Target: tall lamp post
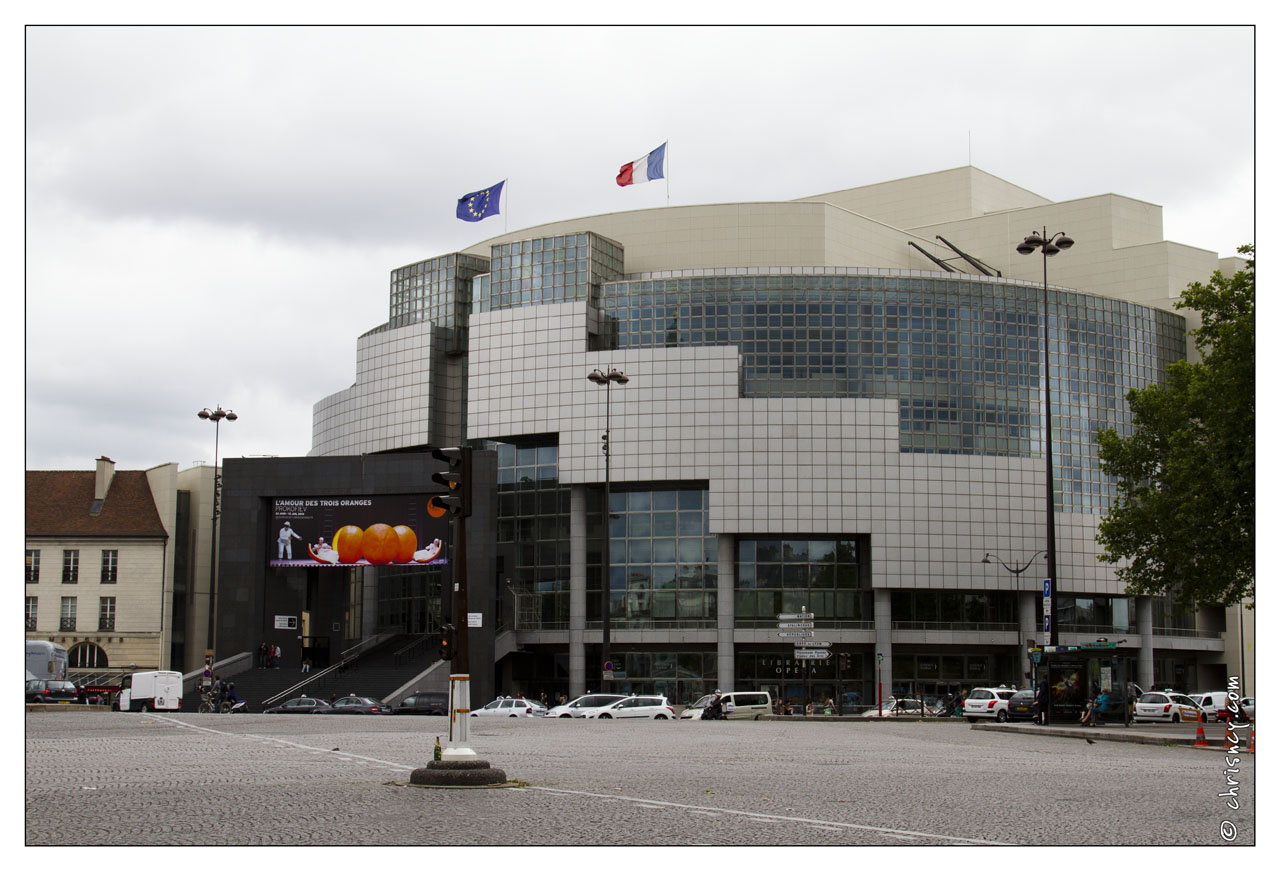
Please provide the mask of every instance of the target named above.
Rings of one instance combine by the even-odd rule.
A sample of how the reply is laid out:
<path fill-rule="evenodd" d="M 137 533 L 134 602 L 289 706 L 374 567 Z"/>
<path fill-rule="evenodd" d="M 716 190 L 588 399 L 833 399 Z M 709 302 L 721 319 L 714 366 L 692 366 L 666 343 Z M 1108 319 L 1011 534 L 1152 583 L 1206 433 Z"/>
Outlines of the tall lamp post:
<path fill-rule="evenodd" d="M 610 568 L 611 564 L 610 541 L 610 469 L 611 387 L 613 383 L 624 385 L 630 380 L 624 373 L 609 366 L 607 374 L 596 368 L 586 377 L 594 384 L 606 387 L 606 426 L 602 441 L 605 464 L 605 474 L 602 516 L 602 547 L 602 621 L 601 680 L 610 680 L 612 676 L 610 653 L 611 599 Z"/>
<path fill-rule="evenodd" d="M 208 648 L 216 650 L 216 632 L 215 614 L 216 592 L 216 550 L 220 495 L 220 477 L 218 469 L 218 459 L 220 424 L 222 420 L 234 421 L 239 418 L 232 410 L 224 410 L 218 405 L 214 411 L 205 408 L 198 412 L 198 417 L 203 420 L 207 420 L 215 423 L 215 451 L 213 469 L 213 484 L 210 563 L 208 633 L 207 637 Z"/>
<path fill-rule="evenodd" d="M 1044 408 L 1045 428 L 1046 494 L 1046 546 L 1047 576 L 1050 606 L 1050 613 L 1045 616 L 1045 629 L 1048 644 L 1055 647 L 1058 643 L 1058 625 L 1056 603 L 1057 585 L 1056 540 L 1054 518 L 1054 495 L 1050 355 L 1049 300 L 1048 294 L 1047 263 L 1048 258 L 1074 245 L 1074 240 L 1061 231 L 1050 237 L 1046 228 L 1039 234 L 1034 232 L 1015 247 L 1019 254 L 1028 255 L 1039 249 L 1042 254 L 1043 266 L 1044 342 L 1044 362 L 1043 373 L 1045 404 Z"/>

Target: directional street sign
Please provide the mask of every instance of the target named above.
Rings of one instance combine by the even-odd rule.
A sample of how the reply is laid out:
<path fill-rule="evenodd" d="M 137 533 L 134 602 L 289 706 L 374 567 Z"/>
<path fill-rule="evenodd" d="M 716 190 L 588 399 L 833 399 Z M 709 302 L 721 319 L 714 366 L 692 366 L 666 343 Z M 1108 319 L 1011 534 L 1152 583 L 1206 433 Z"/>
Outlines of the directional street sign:
<path fill-rule="evenodd" d="M 813 633 L 810 631 L 781 631 L 777 633 L 778 637 L 787 638 L 811 638 Z"/>
<path fill-rule="evenodd" d="M 781 620 L 809 620 L 813 615 L 808 613 L 801 613 L 797 614 L 791 613 L 780 613 L 776 615 L 776 619 Z"/>
<path fill-rule="evenodd" d="M 811 621 L 798 621 L 794 622 L 779 622 L 777 625 L 779 629 L 810 629 L 814 628 L 814 623 Z"/>
<path fill-rule="evenodd" d="M 831 642 L 827 641 L 798 641 L 794 643 L 797 648 L 803 647 L 812 648 L 828 648 L 831 646 Z"/>
<path fill-rule="evenodd" d="M 794 652 L 794 658 L 798 660 L 824 660 L 829 658 L 831 654 L 826 650 L 817 649 L 813 650 L 807 649 L 796 649 Z"/>

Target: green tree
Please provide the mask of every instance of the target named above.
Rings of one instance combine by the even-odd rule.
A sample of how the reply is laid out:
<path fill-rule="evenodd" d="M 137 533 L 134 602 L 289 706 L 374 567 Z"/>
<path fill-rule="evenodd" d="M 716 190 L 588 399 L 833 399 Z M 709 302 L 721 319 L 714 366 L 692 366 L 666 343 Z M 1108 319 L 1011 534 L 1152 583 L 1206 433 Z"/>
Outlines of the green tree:
<path fill-rule="evenodd" d="M 1254 268 L 1253 245 L 1238 248 L 1248 263 L 1230 279 L 1216 270 L 1207 285 L 1192 283 L 1175 306 L 1201 312 L 1203 325 L 1192 333 L 1202 361 L 1171 364 L 1166 382 L 1131 391 L 1126 395 L 1133 417 L 1133 434 L 1123 439 L 1112 429 L 1096 434 L 1102 470 L 1117 479 L 1117 499 L 1101 523 L 1097 539 L 1105 551 L 1098 558 L 1109 563 L 1129 562 L 1116 570 L 1132 595 L 1158 595 L 1169 591 L 1177 601 L 1232 604 L 1254 596 L 1255 465 L 1254 460 L 1255 387 Z"/>

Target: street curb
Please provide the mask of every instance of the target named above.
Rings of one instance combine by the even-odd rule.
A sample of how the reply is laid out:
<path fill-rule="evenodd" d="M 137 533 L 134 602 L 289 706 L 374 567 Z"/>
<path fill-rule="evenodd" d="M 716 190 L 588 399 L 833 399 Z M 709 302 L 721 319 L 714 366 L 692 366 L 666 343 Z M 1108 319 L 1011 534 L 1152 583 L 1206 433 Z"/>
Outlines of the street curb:
<path fill-rule="evenodd" d="M 810 716 L 800 715 L 770 715 L 761 715 L 760 720 L 784 722 L 823 722 L 868 723 L 876 722 L 891 723 L 947 723 L 952 722 L 964 724 L 964 720 L 953 717 L 927 717 L 922 719 L 914 716 L 893 717 L 895 716 L 878 717 L 819 715 Z"/>
<path fill-rule="evenodd" d="M 1195 739 L 1190 737 L 1159 736 L 1128 731 L 1122 726 L 1115 730 L 1111 730 L 1104 728 L 1085 731 L 1085 727 L 1071 728 L 1060 728 L 1041 726 L 1027 726 L 1004 724 L 980 723 L 971 725 L 972 730 L 1006 732 L 1020 734 L 1079 739 L 1088 738 L 1092 740 L 1155 745 L 1184 746 L 1193 746 Z"/>

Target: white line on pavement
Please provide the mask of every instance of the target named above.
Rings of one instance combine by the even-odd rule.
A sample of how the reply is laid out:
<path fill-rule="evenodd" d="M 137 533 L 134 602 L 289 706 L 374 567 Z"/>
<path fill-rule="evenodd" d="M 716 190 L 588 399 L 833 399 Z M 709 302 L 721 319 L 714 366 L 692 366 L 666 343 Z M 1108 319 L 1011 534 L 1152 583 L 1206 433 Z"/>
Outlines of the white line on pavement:
<path fill-rule="evenodd" d="M 400 770 L 414 771 L 417 766 L 407 765 L 341 751 L 331 751 L 318 747 L 298 743 L 279 738 L 248 733 L 237 733 L 224 731 L 170 719 L 160 716 L 155 716 L 156 719 L 182 727 L 228 737 L 260 741 L 279 744 L 328 756 L 342 757 L 355 761 L 366 761 Z"/>
<path fill-rule="evenodd" d="M 813 819 L 692 805 L 622 796 L 607 796 L 581 791 L 532 786 L 527 789 L 597 798 L 612 798 L 649 806 L 661 806 L 697 812 L 706 811 L 743 816 L 761 821 L 786 821 L 873 832 L 900 839 L 931 838 L 962 844 L 972 844 L 1008 846 L 1006 842 L 960 837 L 942 834 L 864 825 L 828 820 Z"/>

